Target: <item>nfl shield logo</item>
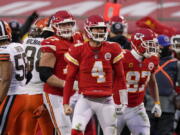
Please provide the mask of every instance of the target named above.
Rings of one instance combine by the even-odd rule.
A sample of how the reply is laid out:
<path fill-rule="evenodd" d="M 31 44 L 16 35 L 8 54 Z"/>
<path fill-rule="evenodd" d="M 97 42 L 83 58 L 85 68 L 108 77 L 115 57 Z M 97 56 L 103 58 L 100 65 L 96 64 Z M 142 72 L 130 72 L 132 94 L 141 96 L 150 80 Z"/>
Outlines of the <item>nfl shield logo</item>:
<path fill-rule="evenodd" d="M 104 56 L 105 60 L 110 60 L 111 58 L 111 53 L 107 52 L 107 54 L 106 52 Z"/>
<path fill-rule="evenodd" d="M 149 70 L 152 70 L 154 67 L 154 63 L 150 62 L 148 65 Z"/>

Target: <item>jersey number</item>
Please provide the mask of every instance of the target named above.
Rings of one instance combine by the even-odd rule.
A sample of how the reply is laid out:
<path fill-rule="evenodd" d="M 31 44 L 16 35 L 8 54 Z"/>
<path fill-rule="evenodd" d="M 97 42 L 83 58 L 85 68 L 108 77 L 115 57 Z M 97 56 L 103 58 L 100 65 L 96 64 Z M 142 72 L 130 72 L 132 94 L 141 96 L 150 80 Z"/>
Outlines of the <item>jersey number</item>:
<path fill-rule="evenodd" d="M 102 83 L 106 81 L 105 76 L 105 72 L 103 72 L 103 66 L 102 61 L 95 61 L 95 62 L 91 71 L 91 74 L 92 76 L 97 78 L 97 83 Z"/>
<path fill-rule="evenodd" d="M 40 57 L 40 53 L 41 53 L 40 49 L 38 49 L 35 47 L 31 46 L 27 46 L 25 52 L 27 55 L 27 59 L 30 66 L 30 69 L 33 70 L 35 66 L 36 71 L 38 72 L 39 63 Z M 35 57 L 36 51 L 37 52 L 36 59 Z"/>
<path fill-rule="evenodd" d="M 19 54 L 14 56 L 15 62 L 15 66 L 17 71 L 22 71 L 22 74 L 16 74 L 15 77 L 18 81 L 20 81 L 24 80 L 25 76 L 26 78 L 27 64 L 25 58 L 26 56 L 24 52 L 23 54 Z M 26 64 L 20 64 L 20 61 L 24 61 L 22 62 Z"/>
<path fill-rule="evenodd" d="M 148 71 L 144 71 L 140 72 L 136 71 L 129 71 L 128 73 L 127 71 L 126 77 L 128 92 L 137 92 L 137 91 L 139 92 L 144 90 L 145 86 L 143 83 L 140 88 L 139 86 L 139 82 L 141 79 L 142 77 L 142 79 L 146 77 L 149 77 L 147 78 L 145 83 L 147 83 L 149 80 L 150 72 Z"/>

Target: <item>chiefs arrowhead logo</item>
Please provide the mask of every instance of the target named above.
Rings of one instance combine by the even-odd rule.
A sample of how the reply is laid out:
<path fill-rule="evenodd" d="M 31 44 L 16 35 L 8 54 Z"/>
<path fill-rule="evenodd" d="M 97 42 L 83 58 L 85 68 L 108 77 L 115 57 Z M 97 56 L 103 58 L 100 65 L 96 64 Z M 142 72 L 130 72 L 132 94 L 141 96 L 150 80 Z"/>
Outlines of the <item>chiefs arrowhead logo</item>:
<path fill-rule="evenodd" d="M 138 40 L 142 40 L 144 36 L 142 33 L 137 33 L 134 35 L 134 39 Z"/>

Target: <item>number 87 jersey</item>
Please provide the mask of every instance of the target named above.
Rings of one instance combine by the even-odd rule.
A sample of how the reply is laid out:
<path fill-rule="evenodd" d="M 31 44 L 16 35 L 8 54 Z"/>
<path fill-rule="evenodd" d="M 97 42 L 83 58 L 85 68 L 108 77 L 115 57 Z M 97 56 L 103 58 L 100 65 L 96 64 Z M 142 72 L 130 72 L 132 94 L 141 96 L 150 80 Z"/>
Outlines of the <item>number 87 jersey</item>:
<path fill-rule="evenodd" d="M 124 58 L 122 59 L 125 75 L 126 82 L 128 93 L 128 106 L 130 107 L 134 107 L 139 105 L 143 102 L 144 98 L 145 90 L 148 83 L 150 79 L 150 77 L 154 72 L 157 68 L 159 61 L 159 60 L 156 56 L 152 56 L 148 58 L 144 58 L 137 54 L 135 50 L 130 50 L 132 51 L 126 50 L 124 54 Z"/>
<path fill-rule="evenodd" d="M 102 46 L 98 48 L 96 47 L 94 48 L 90 46 L 88 42 L 87 42 L 83 44 L 77 44 L 70 48 L 68 53 L 65 54 L 65 57 L 71 65 L 73 64 L 77 69 L 76 74 L 78 73 L 79 77 L 78 75 L 79 92 L 84 95 L 89 96 L 97 97 L 110 96 L 112 95 L 113 79 L 113 66 L 121 60 L 123 56 L 122 51 L 119 45 L 115 43 L 105 42 L 101 42 Z M 67 79 L 69 79 L 69 72 L 71 72 L 69 66 L 68 69 Z M 65 81 L 68 82 L 68 80 Z M 121 70 L 123 69 L 118 69 Z"/>

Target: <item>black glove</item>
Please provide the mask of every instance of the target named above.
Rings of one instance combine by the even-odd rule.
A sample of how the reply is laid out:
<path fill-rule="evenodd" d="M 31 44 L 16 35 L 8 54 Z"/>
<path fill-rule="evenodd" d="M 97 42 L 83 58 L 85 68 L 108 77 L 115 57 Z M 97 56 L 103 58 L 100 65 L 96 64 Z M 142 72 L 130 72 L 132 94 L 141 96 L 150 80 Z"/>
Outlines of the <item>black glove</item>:
<path fill-rule="evenodd" d="M 31 71 L 28 71 L 27 75 L 26 73 L 26 80 L 27 78 L 26 83 L 27 84 L 28 84 L 32 78 L 32 74 Z"/>

